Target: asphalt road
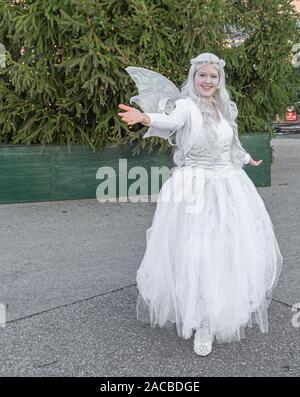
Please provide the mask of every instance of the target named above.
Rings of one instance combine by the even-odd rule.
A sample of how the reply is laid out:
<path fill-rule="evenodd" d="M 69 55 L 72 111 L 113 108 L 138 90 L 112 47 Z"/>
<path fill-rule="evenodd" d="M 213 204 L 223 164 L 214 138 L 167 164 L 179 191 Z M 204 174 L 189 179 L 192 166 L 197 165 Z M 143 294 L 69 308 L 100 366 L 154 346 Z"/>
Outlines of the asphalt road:
<path fill-rule="evenodd" d="M 7 306 L 7 325 L 0 329 L 0 376 L 300 376 L 300 328 L 292 325 L 292 306 L 300 301 L 300 138 L 281 136 L 271 141 L 275 151 L 275 161 L 272 167 L 272 187 L 258 188 L 270 215 L 284 260 L 283 270 L 269 310 L 270 333 L 262 334 L 256 327 L 247 330 L 247 337 L 239 343 L 216 344 L 211 355 L 204 358 L 197 356 L 193 351 L 193 339 L 185 340 L 178 337 L 174 328 L 154 329 L 137 321 L 135 316 L 136 290 L 135 275 L 145 249 L 145 231 L 150 226 L 156 203 L 99 203 L 95 200 L 87 200 L 0 205 L 1 236 L 0 241 L 0 301 Z"/>

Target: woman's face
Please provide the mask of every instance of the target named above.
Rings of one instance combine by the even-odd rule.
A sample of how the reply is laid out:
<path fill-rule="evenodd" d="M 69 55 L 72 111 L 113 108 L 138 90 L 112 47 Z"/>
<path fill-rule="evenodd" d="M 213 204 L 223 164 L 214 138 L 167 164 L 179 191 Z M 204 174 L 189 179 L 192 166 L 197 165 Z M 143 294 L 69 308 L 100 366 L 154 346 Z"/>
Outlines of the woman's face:
<path fill-rule="evenodd" d="M 217 69 L 212 65 L 208 64 L 203 66 L 195 73 L 194 80 L 195 87 L 198 93 L 199 93 L 203 96 L 208 97 L 213 97 L 214 94 L 217 88 L 217 86 L 219 82 L 219 75 Z"/>

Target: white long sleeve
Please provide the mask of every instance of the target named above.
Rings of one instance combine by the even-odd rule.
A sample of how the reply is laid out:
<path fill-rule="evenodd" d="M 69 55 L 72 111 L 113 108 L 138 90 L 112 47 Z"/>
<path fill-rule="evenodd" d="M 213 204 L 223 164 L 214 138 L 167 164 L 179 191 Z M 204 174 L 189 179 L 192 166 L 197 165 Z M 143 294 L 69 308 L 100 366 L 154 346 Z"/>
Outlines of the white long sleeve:
<path fill-rule="evenodd" d="M 242 155 L 243 162 L 244 164 L 248 164 L 251 158 L 251 156 L 248 152 L 244 152 Z"/>
<path fill-rule="evenodd" d="M 182 99 L 180 99 L 175 102 L 176 103 L 176 107 L 169 115 L 161 113 L 145 113 L 151 120 L 149 124 L 144 124 L 142 125 L 163 129 L 172 130 L 179 129 L 183 126 L 185 122 L 187 117 L 187 113 L 188 109 L 187 109 L 186 105 Z"/>
<path fill-rule="evenodd" d="M 251 158 L 251 156 L 244 148 L 241 143 L 239 138 L 236 136 L 235 135 L 236 143 L 237 143 L 236 150 L 236 155 L 241 163 L 242 163 L 242 165 L 248 164 Z"/>

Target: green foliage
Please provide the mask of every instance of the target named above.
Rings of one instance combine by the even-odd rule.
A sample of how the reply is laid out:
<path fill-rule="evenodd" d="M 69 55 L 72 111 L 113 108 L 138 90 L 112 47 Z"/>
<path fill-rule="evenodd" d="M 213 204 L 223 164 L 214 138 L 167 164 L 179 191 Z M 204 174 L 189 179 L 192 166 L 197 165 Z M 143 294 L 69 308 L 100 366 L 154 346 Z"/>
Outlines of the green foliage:
<path fill-rule="evenodd" d="M 140 139 L 146 128 L 139 125 L 129 128 L 121 122 L 118 114 L 118 103 L 129 103 L 129 98 L 137 93 L 134 85 L 125 70 L 128 65 L 142 66 L 156 71 L 171 79 L 179 87 L 186 77 L 189 66 L 189 59 L 203 52 L 212 52 L 226 60 L 227 86 L 239 109 L 239 132 L 273 131 L 271 125 L 277 112 L 281 117 L 286 107 L 295 97 L 300 78 L 291 65 L 291 46 L 300 40 L 296 25 L 297 15 L 290 0 L 261 1 L 179 0 L 50 0 L 0 0 L 0 40 L 7 48 L 6 67 L 0 69 L 0 143 L 80 143 L 89 145 L 93 148 L 100 148 L 109 143 L 134 143 L 137 152 L 143 147 L 164 149 L 169 145 L 159 138 Z M 229 31 L 233 26 L 245 35 L 244 41 L 238 46 L 228 46 L 233 34 Z"/>

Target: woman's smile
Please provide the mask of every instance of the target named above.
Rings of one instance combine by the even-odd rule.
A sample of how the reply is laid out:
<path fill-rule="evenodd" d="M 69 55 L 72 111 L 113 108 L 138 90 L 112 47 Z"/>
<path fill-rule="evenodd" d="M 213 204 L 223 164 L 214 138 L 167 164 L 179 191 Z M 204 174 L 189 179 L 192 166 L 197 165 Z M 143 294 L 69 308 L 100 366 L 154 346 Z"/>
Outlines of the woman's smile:
<path fill-rule="evenodd" d="M 219 81 L 219 75 L 217 70 L 211 65 L 205 65 L 200 68 L 195 74 L 194 79 L 194 83 L 197 91 L 201 94 L 206 97 L 209 96 L 213 96 L 217 88 Z"/>

